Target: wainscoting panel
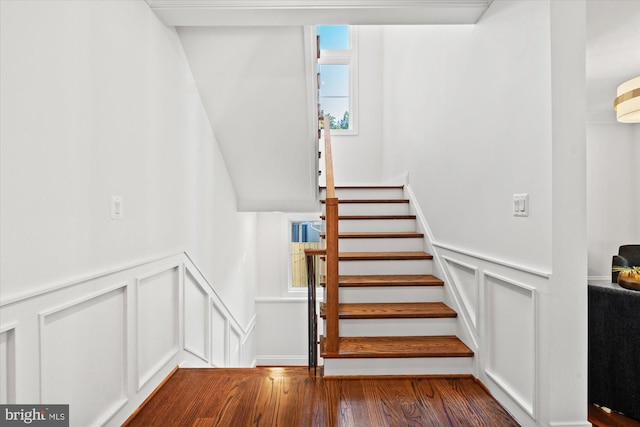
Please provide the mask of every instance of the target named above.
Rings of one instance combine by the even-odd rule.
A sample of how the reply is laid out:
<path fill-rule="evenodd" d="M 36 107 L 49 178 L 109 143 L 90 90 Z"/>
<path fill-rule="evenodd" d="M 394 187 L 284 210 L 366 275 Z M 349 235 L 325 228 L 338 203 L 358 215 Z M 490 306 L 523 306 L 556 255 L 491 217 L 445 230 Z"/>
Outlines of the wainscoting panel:
<path fill-rule="evenodd" d="M 449 273 L 459 294 L 463 307 L 466 312 L 467 316 L 471 321 L 474 327 L 477 327 L 478 319 L 479 287 L 479 280 L 478 269 L 475 267 L 447 256 L 443 256 Z"/>
<path fill-rule="evenodd" d="M 0 403 L 51 404 L 70 404 L 70 427 L 120 426 L 176 365 L 195 367 L 254 366 L 257 336 L 256 316 L 246 325 L 241 325 L 191 258 L 184 251 L 151 259 L 130 262 L 125 265 L 91 273 L 83 278 L 74 277 L 67 282 L 57 282 L 36 292 L 7 300 L 0 300 Z"/>
<path fill-rule="evenodd" d="M 184 348 L 207 363 L 209 362 L 209 352 L 210 320 L 209 322 L 211 304 L 209 296 L 206 291 L 196 280 L 192 272 L 187 268 L 185 268 L 184 291 Z"/>
<path fill-rule="evenodd" d="M 212 304 L 211 317 L 211 336 L 212 340 L 211 357 L 211 364 L 216 367 L 224 367 L 228 366 L 226 353 L 227 339 L 227 320 L 222 311 L 214 304 Z"/>
<path fill-rule="evenodd" d="M 486 358 L 485 373 L 517 402 L 535 420 L 536 396 L 537 361 L 536 302 L 536 294 L 534 288 L 485 271 L 484 277 L 486 297 Z"/>
<path fill-rule="evenodd" d="M 234 327 L 230 325 L 229 342 L 229 367 L 239 367 L 242 355 L 241 354 L 241 332 Z"/>
<path fill-rule="evenodd" d="M 126 377 L 127 350 L 126 345 L 127 315 L 127 303 L 126 282 L 113 288 L 63 306 L 49 310 L 40 314 L 40 329 L 41 403 L 69 403 L 73 416 L 73 424 L 87 426 L 102 425 L 112 417 L 127 401 Z"/>
<path fill-rule="evenodd" d="M 138 304 L 137 319 L 138 391 L 179 351 L 179 303 L 180 299 L 179 286 L 179 265 L 171 268 L 137 279 L 137 298 Z"/>
<path fill-rule="evenodd" d="M 16 324 L 0 327 L 0 404 L 15 403 L 16 379 L 15 363 L 16 357 L 15 340 Z"/>

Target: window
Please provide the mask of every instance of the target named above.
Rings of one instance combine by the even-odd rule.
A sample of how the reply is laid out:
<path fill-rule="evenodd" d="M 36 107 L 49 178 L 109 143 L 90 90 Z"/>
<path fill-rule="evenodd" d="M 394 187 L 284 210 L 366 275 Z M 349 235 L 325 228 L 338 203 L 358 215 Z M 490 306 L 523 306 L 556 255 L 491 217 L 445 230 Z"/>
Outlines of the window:
<path fill-rule="evenodd" d="M 307 288 L 307 269 L 304 249 L 311 248 L 317 249 L 323 246 L 320 235 L 322 228 L 322 221 L 293 221 L 291 224 L 291 272 L 292 270 L 291 285 L 294 288 Z M 320 279 L 322 268 L 317 271 L 316 283 L 320 283 Z"/>
<path fill-rule="evenodd" d="M 318 26 L 317 31 L 320 38 L 320 47 L 321 53 L 318 62 L 318 70 L 320 77 L 320 83 L 319 100 L 322 116 L 329 115 L 332 129 L 336 129 L 336 133 L 351 134 L 357 133 L 357 118 L 356 109 L 357 89 L 356 37 L 355 27 L 345 26 Z"/>

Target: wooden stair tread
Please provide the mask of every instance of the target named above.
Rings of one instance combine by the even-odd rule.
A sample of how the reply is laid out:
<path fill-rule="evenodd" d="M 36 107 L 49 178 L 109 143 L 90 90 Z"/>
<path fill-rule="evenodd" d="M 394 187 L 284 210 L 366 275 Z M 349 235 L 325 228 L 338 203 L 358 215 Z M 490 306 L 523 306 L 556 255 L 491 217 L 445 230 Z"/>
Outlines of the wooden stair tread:
<path fill-rule="evenodd" d="M 445 304 L 441 302 L 423 302 L 419 303 L 349 303 L 339 304 L 339 319 L 366 319 L 431 318 L 452 318 L 457 317 L 457 313 Z M 325 303 L 320 303 L 320 317 L 326 317 L 325 310 Z"/>
<path fill-rule="evenodd" d="M 339 260 L 349 261 L 360 260 L 429 260 L 433 258 L 433 256 L 423 251 L 400 251 L 396 252 L 339 252 Z"/>
<path fill-rule="evenodd" d="M 410 203 L 409 199 L 338 199 L 338 204 L 352 204 L 361 203 L 365 204 L 386 203 L 392 204 L 393 203 Z M 319 201 L 322 203 L 326 203 L 325 199 Z"/>
<path fill-rule="evenodd" d="M 417 218 L 416 215 L 346 215 L 337 217 L 340 220 L 399 220 L 414 220 Z M 319 217 L 323 220 L 326 220 L 326 215 L 322 215 Z"/>
<path fill-rule="evenodd" d="M 443 286 L 443 281 L 435 276 L 428 274 L 420 274 L 416 275 L 345 275 L 339 276 L 339 287 L 362 287 L 385 286 Z M 326 278 L 322 277 L 321 286 L 326 286 Z"/>
<path fill-rule="evenodd" d="M 414 232 L 341 232 L 338 237 L 347 239 L 368 238 L 423 238 L 425 234 Z M 326 238 L 326 233 L 320 233 L 321 238 Z"/>
<path fill-rule="evenodd" d="M 401 358 L 424 357 L 473 357 L 474 352 L 455 336 L 388 336 L 384 337 L 340 337 L 338 353 L 329 354 L 324 351 L 324 340 L 321 338 L 321 354 L 323 358 Z"/>

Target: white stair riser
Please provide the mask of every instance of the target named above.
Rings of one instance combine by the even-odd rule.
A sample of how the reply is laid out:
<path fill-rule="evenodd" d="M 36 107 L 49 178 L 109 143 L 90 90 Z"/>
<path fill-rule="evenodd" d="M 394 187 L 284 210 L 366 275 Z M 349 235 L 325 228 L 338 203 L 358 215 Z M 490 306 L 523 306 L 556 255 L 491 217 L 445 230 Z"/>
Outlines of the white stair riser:
<path fill-rule="evenodd" d="M 422 251 L 424 246 L 422 238 L 350 238 L 346 239 L 344 238 L 339 240 L 339 250 L 346 252 L 374 252 L 397 251 Z"/>
<path fill-rule="evenodd" d="M 389 219 L 381 220 L 375 219 L 377 220 L 339 220 L 339 232 L 407 232 L 416 231 L 416 220 L 412 219 Z"/>
<path fill-rule="evenodd" d="M 406 215 L 410 214 L 409 209 L 409 203 L 340 203 L 338 206 L 339 215 Z M 322 213 L 325 214 L 325 204 L 322 204 Z"/>
<path fill-rule="evenodd" d="M 382 358 L 362 359 L 358 358 L 330 359 L 324 358 L 324 377 L 343 376 L 388 375 L 413 375 L 472 374 L 473 370 L 473 358 L 469 357 L 439 357 L 435 358 Z"/>
<path fill-rule="evenodd" d="M 405 318 L 401 319 L 340 319 L 339 326 L 339 330 L 340 336 L 347 336 L 351 337 L 358 336 L 428 336 L 455 335 L 456 331 L 456 318 Z"/>
<path fill-rule="evenodd" d="M 339 299 L 340 303 L 393 302 L 437 302 L 442 301 L 444 295 L 443 286 L 383 286 L 381 287 L 342 287 L 339 291 Z"/>
<path fill-rule="evenodd" d="M 340 275 L 369 275 L 392 274 L 432 274 L 432 260 L 389 260 L 345 261 L 343 260 L 339 262 L 339 269 Z"/>
<path fill-rule="evenodd" d="M 363 190 L 364 189 L 350 188 L 338 188 L 335 192 L 337 197 L 340 199 L 400 199 L 405 198 L 403 188 L 375 188 Z M 326 197 L 326 192 L 323 188 L 320 193 L 321 200 Z"/>

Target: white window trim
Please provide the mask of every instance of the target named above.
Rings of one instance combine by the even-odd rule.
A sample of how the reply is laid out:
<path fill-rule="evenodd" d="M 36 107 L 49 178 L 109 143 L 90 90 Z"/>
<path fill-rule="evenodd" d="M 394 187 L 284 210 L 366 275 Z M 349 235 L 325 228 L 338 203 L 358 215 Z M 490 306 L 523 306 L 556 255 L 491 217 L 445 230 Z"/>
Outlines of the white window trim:
<path fill-rule="evenodd" d="M 331 129 L 331 135 L 358 135 L 359 112 L 359 96 L 358 83 L 359 79 L 358 64 L 358 38 L 357 33 L 358 28 L 354 26 L 349 26 L 349 35 L 350 49 L 346 50 L 333 50 L 321 49 L 320 57 L 318 60 L 318 65 L 327 64 L 343 64 L 350 65 L 349 70 L 349 117 L 351 128 L 347 130 L 337 129 Z"/>
<path fill-rule="evenodd" d="M 314 222 L 319 221 L 319 213 L 315 214 L 295 214 L 287 215 L 286 220 L 282 222 L 286 224 L 285 236 L 286 234 L 285 256 L 287 260 L 287 286 L 286 293 L 289 295 L 300 295 L 304 293 L 305 297 L 308 293 L 308 286 L 294 287 L 292 283 L 292 275 L 293 271 L 291 246 L 292 236 L 292 224 L 295 222 Z M 318 284 L 316 284 L 316 290 L 317 300 L 321 301 L 320 296 L 323 295 L 323 288 Z"/>

